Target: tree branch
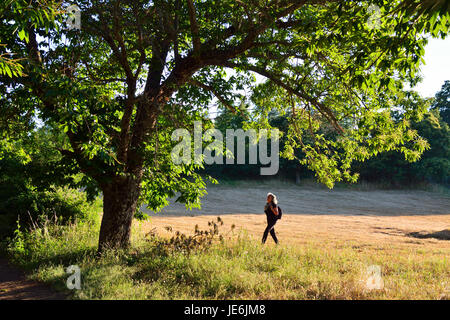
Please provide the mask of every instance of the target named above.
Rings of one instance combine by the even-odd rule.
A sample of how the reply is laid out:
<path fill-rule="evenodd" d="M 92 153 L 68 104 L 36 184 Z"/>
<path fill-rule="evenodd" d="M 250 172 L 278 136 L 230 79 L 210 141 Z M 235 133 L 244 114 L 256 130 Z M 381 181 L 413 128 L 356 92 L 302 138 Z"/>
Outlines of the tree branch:
<path fill-rule="evenodd" d="M 226 107 L 235 114 L 237 113 L 235 108 L 228 103 L 214 88 L 201 82 L 197 80 L 192 78 L 188 82 L 193 85 L 203 89 L 210 92 Z"/>
<path fill-rule="evenodd" d="M 293 88 L 281 80 L 279 76 L 275 75 L 264 69 L 254 66 L 246 65 L 242 65 L 235 63 L 231 62 L 227 62 L 221 65 L 223 66 L 233 68 L 242 68 L 251 71 L 255 72 L 265 77 L 284 89 L 289 93 L 295 95 L 300 98 L 314 105 L 318 109 L 320 113 L 326 117 L 335 128 L 335 129 L 341 133 L 345 130 L 340 126 L 336 118 L 331 110 L 315 98 L 308 95 L 305 92 L 297 90 Z"/>
<path fill-rule="evenodd" d="M 194 52 L 198 53 L 199 51 L 200 53 L 200 47 L 201 45 L 199 35 L 199 29 L 196 16 L 195 9 L 194 5 L 192 0 L 187 0 L 190 22 L 190 26 L 193 39 L 193 44 Z"/>

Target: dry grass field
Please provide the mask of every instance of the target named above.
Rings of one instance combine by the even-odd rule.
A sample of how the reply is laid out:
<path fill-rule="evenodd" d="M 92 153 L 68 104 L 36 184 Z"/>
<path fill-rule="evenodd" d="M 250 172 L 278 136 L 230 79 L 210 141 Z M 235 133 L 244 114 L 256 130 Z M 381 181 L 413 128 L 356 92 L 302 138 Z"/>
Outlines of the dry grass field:
<path fill-rule="evenodd" d="M 260 272 L 259 277 L 272 277 L 270 281 L 278 282 L 290 275 L 296 279 L 294 289 L 287 290 L 283 285 L 271 293 L 243 295 L 241 298 L 298 299 L 450 299 L 450 197 L 444 193 L 413 190 L 332 190 L 286 186 L 270 189 L 265 185 L 211 187 L 201 210 L 186 211 L 181 204 L 170 205 L 163 213 L 152 213 L 149 221 L 139 223 L 139 229 L 146 234 L 156 234 L 163 237 L 170 237 L 175 230 L 191 235 L 196 225 L 203 230 L 209 230 L 208 222 L 220 216 L 224 222 L 221 233 L 231 240 L 247 239 L 263 252 L 287 252 L 289 257 L 280 258 L 280 266 L 274 261 L 272 266 L 278 272 Z M 265 247 L 258 246 L 266 224 L 265 215 L 261 211 L 267 191 L 277 194 L 284 214 L 275 227 L 281 246 L 276 248 L 270 236 Z M 365 272 L 372 266 L 380 267 L 384 284 L 383 290 L 367 290 L 364 286 Z M 253 257 L 243 255 L 241 264 L 251 266 Z M 290 261 L 293 270 L 281 266 L 284 258 Z M 222 273 L 216 271 L 210 277 L 220 277 Z M 167 225 L 173 228 L 172 233 L 166 230 Z M 292 252 L 301 252 L 300 259 Z M 310 252 L 316 258 L 306 258 Z M 230 245 L 237 242 L 227 241 Z"/>
<path fill-rule="evenodd" d="M 331 191 L 319 188 L 282 185 L 276 188 L 265 185 L 239 184 L 209 188 L 202 210 L 186 211 L 182 205 L 172 205 L 159 214 L 150 213 L 150 220 L 134 222 L 131 247 L 126 251 L 106 253 L 100 260 L 96 254 L 100 221 L 99 210 L 93 209 L 90 219 L 69 225 L 50 225 L 43 230 L 37 229 L 25 235 L 20 232 L 9 247 L 11 261 L 29 271 L 30 278 L 52 285 L 76 299 L 218 299 L 222 300 L 259 299 L 450 299 L 450 198 L 445 193 L 414 190 L 393 191 L 383 190 L 338 188 Z M 210 246 L 191 248 L 191 239 L 182 238 L 181 242 L 163 240 L 174 234 L 166 230 L 167 225 L 185 234 L 192 234 L 196 225 L 202 230 L 209 230 L 208 221 L 217 221 L 217 215 L 225 222 L 219 229 L 226 241 L 213 241 Z M 265 216 L 262 210 L 267 191 L 277 193 L 284 214 L 275 227 L 281 244 L 276 247 L 270 237 L 265 247 L 259 243 L 265 226 Z M 69 291 L 65 286 L 67 277 L 66 266 L 77 264 L 82 271 L 83 286 L 81 290 Z"/>
<path fill-rule="evenodd" d="M 359 191 L 344 189 L 331 190 L 291 185 L 284 185 L 274 188 L 267 185 L 244 185 L 231 186 L 215 186 L 208 189 L 208 194 L 202 203 L 202 210 L 187 211 L 182 204 L 173 204 L 157 214 L 151 213 L 151 219 L 143 224 L 143 232 L 153 231 L 164 236 L 170 235 L 164 228 L 169 225 L 175 230 L 188 234 L 193 232 L 195 225 L 207 229 L 207 222 L 221 215 L 225 223 L 223 230 L 227 235 L 238 235 L 241 231 L 259 240 L 265 227 L 265 216 L 262 209 L 266 193 L 270 191 L 278 195 L 280 205 L 283 209 L 284 215 L 275 228 L 280 242 L 288 244 L 321 243 L 355 243 L 361 247 L 374 247 L 398 245 L 416 248 L 421 247 L 446 249 L 450 255 L 450 196 L 441 193 L 413 190 L 375 190 Z M 233 224 L 237 227 L 233 232 L 228 232 Z"/>
<path fill-rule="evenodd" d="M 361 247 L 374 248 L 394 245 L 415 248 L 435 248 L 446 249 L 450 257 L 450 215 L 410 216 L 393 216 L 313 215 L 292 214 L 284 217 L 277 224 L 275 229 L 280 242 L 287 244 L 312 244 L 316 243 L 325 244 L 353 243 Z M 154 231 L 163 236 L 170 236 L 170 232 L 166 231 L 165 227 L 170 226 L 175 230 L 188 234 L 193 233 L 194 226 L 198 225 L 201 229 L 208 229 L 208 221 L 214 220 L 216 216 L 207 215 L 191 217 L 187 216 L 179 217 L 152 217 L 149 222 L 144 223 L 144 232 Z M 243 232 L 259 241 L 266 225 L 264 214 L 234 214 L 232 215 L 223 215 L 224 224 L 223 229 L 224 234 L 231 236 L 237 236 Z M 230 231 L 232 224 L 236 227 L 234 231 Z M 273 242 L 269 236 L 268 243 Z"/>

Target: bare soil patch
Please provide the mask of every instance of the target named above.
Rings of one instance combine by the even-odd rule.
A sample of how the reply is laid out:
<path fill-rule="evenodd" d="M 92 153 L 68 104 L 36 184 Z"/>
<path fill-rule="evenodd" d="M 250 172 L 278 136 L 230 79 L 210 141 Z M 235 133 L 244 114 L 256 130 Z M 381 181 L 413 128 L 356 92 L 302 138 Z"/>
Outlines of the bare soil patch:
<path fill-rule="evenodd" d="M 48 286 L 35 281 L 27 280 L 24 274 L 12 266 L 4 259 L 0 259 L 0 300 L 61 300 L 66 299 L 66 296 L 53 290 Z"/>

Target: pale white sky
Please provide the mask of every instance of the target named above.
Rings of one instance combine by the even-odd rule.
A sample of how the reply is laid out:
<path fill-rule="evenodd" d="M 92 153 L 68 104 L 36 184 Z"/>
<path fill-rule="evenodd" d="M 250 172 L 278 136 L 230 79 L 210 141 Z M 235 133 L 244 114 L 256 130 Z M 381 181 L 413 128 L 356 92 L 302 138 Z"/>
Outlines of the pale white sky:
<path fill-rule="evenodd" d="M 421 67 L 423 77 L 423 81 L 417 85 L 414 89 L 420 93 L 424 97 L 434 97 L 437 91 L 439 91 L 446 80 L 450 80 L 450 37 L 448 37 L 444 40 L 438 39 L 430 39 L 425 49 L 425 55 L 424 59 L 426 64 Z"/>

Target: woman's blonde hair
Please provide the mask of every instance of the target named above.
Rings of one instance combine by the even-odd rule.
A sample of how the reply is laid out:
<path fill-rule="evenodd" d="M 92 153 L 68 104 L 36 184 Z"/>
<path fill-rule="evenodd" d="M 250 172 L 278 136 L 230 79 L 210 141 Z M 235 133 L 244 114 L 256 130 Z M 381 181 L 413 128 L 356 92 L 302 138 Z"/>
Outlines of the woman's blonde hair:
<path fill-rule="evenodd" d="M 274 200 L 272 200 L 274 204 L 277 204 L 278 203 L 276 195 L 273 195 L 275 194 L 269 192 L 267 195 L 268 198 L 268 196 L 272 196 L 272 198 Z"/>

